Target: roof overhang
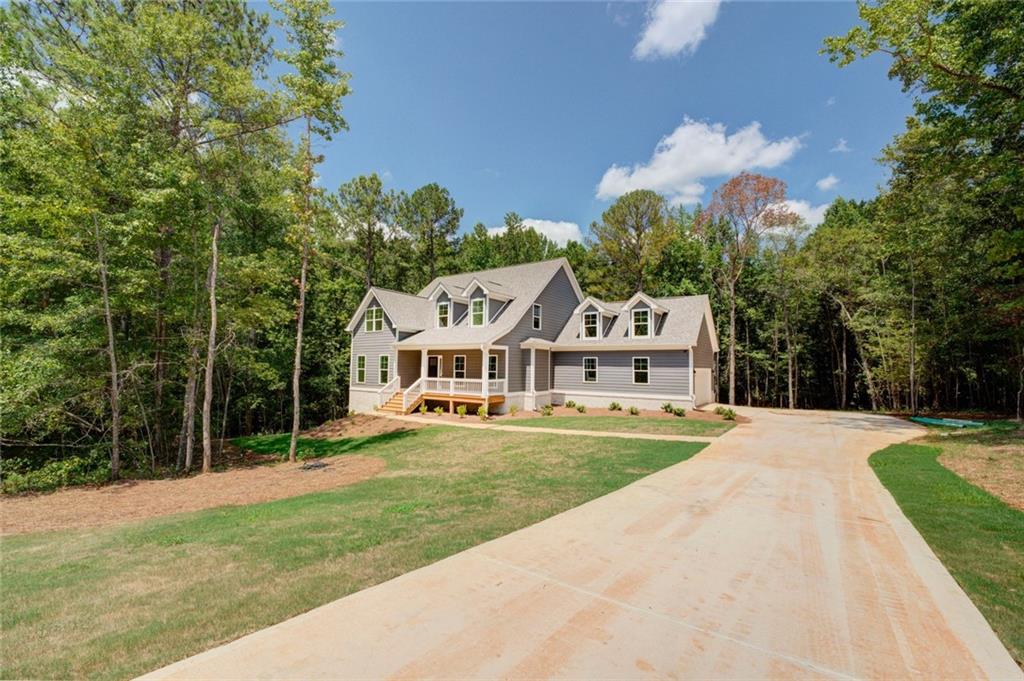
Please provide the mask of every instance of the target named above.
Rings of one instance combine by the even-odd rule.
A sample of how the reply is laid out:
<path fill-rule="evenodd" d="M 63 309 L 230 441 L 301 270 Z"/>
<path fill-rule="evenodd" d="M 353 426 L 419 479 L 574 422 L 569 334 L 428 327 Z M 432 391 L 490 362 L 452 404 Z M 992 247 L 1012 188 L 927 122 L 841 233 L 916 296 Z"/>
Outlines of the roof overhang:
<path fill-rule="evenodd" d="M 440 295 L 441 292 L 446 293 L 452 301 L 468 304 L 468 298 L 464 296 L 459 292 L 454 292 L 450 290 L 442 283 L 438 283 L 427 298 L 433 301 Z"/>
<path fill-rule="evenodd" d="M 475 288 L 480 288 L 488 297 L 504 301 L 509 301 L 516 297 L 502 292 L 493 290 L 493 288 L 489 287 L 477 278 L 475 276 L 464 289 L 460 294 L 464 297 L 468 297 Z"/>
<path fill-rule="evenodd" d="M 367 291 L 359 305 L 353 314 L 346 328 L 346 332 L 353 333 L 358 325 L 358 321 L 365 312 L 371 300 L 376 298 L 378 304 L 384 311 L 391 320 L 391 316 L 375 294 L 375 289 L 372 287 Z"/>
<path fill-rule="evenodd" d="M 678 350 L 690 350 L 693 346 L 682 344 L 670 344 L 662 343 L 658 344 L 646 343 L 607 343 L 598 341 L 589 343 L 556 343 L 547 348 L 553 351 L 592 351 L 596 352 L 605 351 L 650 351 L 661 350 L 665 351 Z"/>
<path fill-rule="evenodd" d="M 618 313 L 609 308 L 600 300 L 592 296 L 588 296 L 576 307 L 572 314 L 581 314 L 588 306 L 593 305 L 604 316 L 612 317 L 617 315 Z"/>
<path fill-rule="evenodd" d="M 654 299 L 641 291 L 636 293 L 623 305 L 623 309 L 631 309 L 639 302 L 644 302 L 654 311 L 661 314 L 668 312 L 667 308 L 663 307 Z"/>
<path fill-rule="evenodd" d="M 556 345 L 553 341 L 533 337 L 535 338 L 530 338 L 520 343 L 520 348 L 533 349 L 550 349 Z"/>

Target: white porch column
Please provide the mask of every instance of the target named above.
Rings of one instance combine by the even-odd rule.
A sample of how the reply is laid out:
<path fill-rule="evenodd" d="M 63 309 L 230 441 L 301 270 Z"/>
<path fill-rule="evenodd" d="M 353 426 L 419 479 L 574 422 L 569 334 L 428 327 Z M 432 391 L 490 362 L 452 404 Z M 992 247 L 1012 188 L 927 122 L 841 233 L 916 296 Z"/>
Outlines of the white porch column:
<path fill-rule="evenodd" d="M 530 398 L 529 401 L 529 409 L 532 410 L 536 409 L 536 383 L 535 379 L 536 375 L 536 349 L 532 347 L 530 349 L 530 358 L 529 379 L 528 390 Z"/>
<path fill-rule="evenodd" d="M 485 401 L 485 405 L 489 394 L 489 346 L 485 344 L 481 346 L 482 359 L 481 376 L 481 381 L 482 395 Z"/>
<path fill-rule="evenodd" d="M 428 358 L 426 349 L 421 349 L 421 360 L 420 377 L 421 381 L 425 382 L 427 376 Z M 422 388 L 423 383 L 421 383 Z"/>

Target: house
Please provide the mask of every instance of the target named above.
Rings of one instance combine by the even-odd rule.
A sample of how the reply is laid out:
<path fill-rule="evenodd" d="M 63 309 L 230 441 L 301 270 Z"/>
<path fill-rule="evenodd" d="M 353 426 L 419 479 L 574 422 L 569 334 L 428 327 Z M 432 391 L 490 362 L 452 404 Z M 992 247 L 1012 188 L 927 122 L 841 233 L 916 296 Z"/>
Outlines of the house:
<path fill-rule="evenodd" d="M 707 295 L 657 298 L 638 292 L 628 300 L 611 302 L 584 295 L 566 258 L 560 259 L 439 277 L 415 295 L 375 287 L 369 288 L 346 329 L 352 336 L 351 351 L 350 406 L 356 412 L 389 411 L 405 414 L 425 402 L 450 409 L 464 403 L 472 410 L 485 403 L 490 412 L 503 412 L 513 405 L 525 410 L 570 401 L 601 408 L 616 400 L 625 407 L 656 409 L 665 401 L 689 408 L 713 401 L 712 370 L 719 347 Z"/>

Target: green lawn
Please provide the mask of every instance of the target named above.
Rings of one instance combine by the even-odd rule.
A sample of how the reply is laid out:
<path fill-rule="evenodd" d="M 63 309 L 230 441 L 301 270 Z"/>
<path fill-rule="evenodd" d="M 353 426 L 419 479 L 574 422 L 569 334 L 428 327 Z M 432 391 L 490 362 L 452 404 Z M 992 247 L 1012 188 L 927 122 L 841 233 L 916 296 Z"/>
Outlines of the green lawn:
<path fill-rule="evenodd" d="M 418 430 L 334 442 L 302 441 L 305 456 L 357 454 L 384 458 L 388 469 L 382 476 L 348 487 L 263 504 L 215 509 L 111 528 L 43 533 L 1 539 L 0 678 L 131 677 L 214 646 L 532 523 L 609 492 L 699 452 L 703 444 L 633 441 L 431 427 Z M 260 451 L 287 452 L 288 435 L 246 439 L 239 444 Z"/>
<path fill-rule="evenodd" d="M 870 462 L 880 480 L 890 491 L 903 511 L 986 618 L 1017 662 L 1024 660 L 1024 512 L 1014 509 L 987 492 L 969 483 L 940 464 L 936 459 L 944 450 L 966 445 L 968 439 L 931 437 L 925 445 L 909 444 L 893 445 L 872 455 Z M 976 436 L 965 434 L 967 438 L 992 436 L 980 433 Z"/>
<path fill-rule="evenodd" d="M 684 417 L 670 419 L 638 416 L 586 415 L 555 416 L 510 420 L 506 425 L 614 432 L 630 432 L 654 434 L 709 436 L 717 436 L 731 429 L 736 423 L 727 421 L 710 421 L 691 419 Z"/>

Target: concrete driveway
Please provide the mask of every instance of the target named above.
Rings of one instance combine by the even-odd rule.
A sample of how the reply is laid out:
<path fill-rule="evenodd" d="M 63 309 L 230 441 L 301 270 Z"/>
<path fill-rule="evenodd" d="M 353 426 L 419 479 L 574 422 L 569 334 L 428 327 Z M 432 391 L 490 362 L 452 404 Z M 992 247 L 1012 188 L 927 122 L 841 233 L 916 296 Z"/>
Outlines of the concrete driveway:
<path fill-rule="evenodd" d="M 870 453 L 921 432 L 907 423 L 878 416 L 743 409 L 754 421 L 737 427 L 692 459 L 565 513 L 153 673 L 152 678 L 676 678 L 1022 678 L 1021 673 L 979 613 L 902 514 L 865 462 Z"/>

